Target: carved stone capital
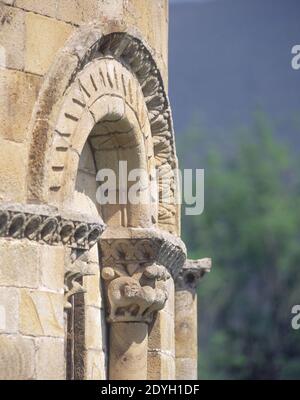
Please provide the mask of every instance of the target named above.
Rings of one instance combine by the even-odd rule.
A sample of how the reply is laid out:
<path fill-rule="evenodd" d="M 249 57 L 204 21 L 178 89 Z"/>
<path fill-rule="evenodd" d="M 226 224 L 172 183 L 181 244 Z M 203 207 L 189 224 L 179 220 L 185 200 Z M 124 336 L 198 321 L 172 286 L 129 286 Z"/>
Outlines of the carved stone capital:
<path fill-rule="evenodd" d="M 100 218 L 92 220 L 89 216 L 70 214 L 60 215 L 57 209 L 46 206 L 36 205 L 6 204 L 0 206 L 0 237 L 19 239 L 28 239 L 32 241 L 36 241 L 42 244 L 55 245 L 64 245 L 76 249 L 87 250 L 97 243 L 99 238 L 105 229 L 105 225 Z"/>
<path fill-rule="evenodd" d="M 166 236 L 159 231 L 138 229 L 126 229 L 115 237 L 109 235 L 115 233 L 110 230 L 106 231 L 104 236 L 100 241 L 102 257 L 102 277 L 105 282 L 107 299 L 109 304 L 109 310 L 108 321 L 113 322 L 151 322 L 155 312 L 163 308 L 168 297 L 168 293 L 165 282 L 178 273 L 185 260 L 185 248 L 180 240 Z"/>
<path fill-rule="evenodd" d="M 210 272 L 212 263 L 210 258 L 203 258 L 205 259 L 193 260 L 186 260 L 186 261 L 175 282 L 176 288 L 177 291 L 182 290 L 196 291 L 197 285 L 207 272 Z"/>

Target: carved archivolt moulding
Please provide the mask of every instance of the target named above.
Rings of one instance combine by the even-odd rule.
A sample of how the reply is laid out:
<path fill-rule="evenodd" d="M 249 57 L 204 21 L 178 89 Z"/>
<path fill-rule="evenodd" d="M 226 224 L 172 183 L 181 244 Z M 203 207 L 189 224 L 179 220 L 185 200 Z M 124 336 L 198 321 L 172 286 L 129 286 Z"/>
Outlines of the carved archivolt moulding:
<path fill-rule="evenodd" d="M 182 290 L 188 290 L 194 292 L 196 289 L 198 284 L 207 272 L 210 272 L 212 263 L 210 258 L 203 258 L 205 259 L 193 260 L 186 260 L 186 261 L 175 281 L 177 291 Z"/>
<path fill-rule="evenodd" d="M 158 174 L 158 226 L 163 229 L 172 233 L 179 233 L 179 214 L 177 162 L 170 106 L 161 75 L 149 48 L 137 32 L 116 32 L 104 33 L 102 28 L 95 23 L 83 28 L 72 38 L 61 52 L 46 78 L 42 87 L 30 127 L 32 138 L 29 161 L 29 198 L 60 206 L 72 192 L 73 175 L 76 171 L 76 154 L 80 156 L 83 146 L 92 130 L 86 128 L 101 122 L 101 101 L 101 97 L 110 95 L 113 114 L 114 104 L 125 102 L 139 121 L 144 135 L 147 156 L 152 157 Z M 100 137 L 94 139 L 94 149 L 103 148 Z M 145 124 L 147 128 L 143 129 L 143 114 L 147 114 Z M 150 144 L 151 150 L 147 151 L 147 140 Z M 149 125 L 150 138 L 146 137 Z M 165 178 L 169 181 L 167 192 Z"/>
<path fill-rule="evenodd" d="M 107 299 L 109 304 L 108 322 L 151 322 L 155 312 L 163 308 L 168 297 L 166 282 L 171 276 L 176 277 L 185 262 L 186 256 L 185 248 L 182 242 L 170 235 L 152 230 L 133 229 L 124 231 L 124 236 L 121 231 L 118 237 L 110 237 L 114 232 L 107 231 L 100 243 L 102 258 L 102 277 L 105 282 Z"/>
<path fill-rule="evenodd" d="M 104 230 L 105 226 L 100 219 L 92 221 L 90 217 L 86 217 L 83 215 L 74 215 L 69 218 L 58 214 L 56 210 L 45 206 L 32 205 L 1 205 L 0 210 L 0 237 L 19 239 L 27 238 L 27 239 L 50 245 L 65 245 L 74 248 L 87 250 L 96 244 Z"/>

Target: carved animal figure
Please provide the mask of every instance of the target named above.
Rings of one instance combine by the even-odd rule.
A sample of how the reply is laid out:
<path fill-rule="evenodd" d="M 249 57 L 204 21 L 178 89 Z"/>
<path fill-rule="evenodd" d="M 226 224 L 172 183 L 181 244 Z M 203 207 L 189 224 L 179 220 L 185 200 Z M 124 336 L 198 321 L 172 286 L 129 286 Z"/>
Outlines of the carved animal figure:
<path fill-rule="evenodd" d="M 155 293 L 156 291 L 156 296 L 154 301 L 150 307 L 148 308 L 147 312 L 149 315 L 150 318 L 151 316 L 151 314 L 156 311 L 162 310 L 168 298 L 168 293 L 166 289 L 164 288 L 156 288 Z"/>
<path fill-rule="evenodd" d="M 154 263 L 153 265 L 146 267 L 144 274 L 147 278 L 152 279 L 161 280 L 165 281 L 169 279 L 170 278 L 170 274 L 164 266 Z"/>
<path fill-rule="evenodd" d="M 123 309 L 130 313 L 132 310 L 136 310 L 138 306 L 138 315 L 142 315 L 156 300 L 157 295 L 156 290 L 148 286 L 142 287 L 139 282 L 134 279 L 130 277 L 119 277 L 110 282 L 108 286 L 108 297 L 111 308 L 111 312 L 110 317 L 113 321 L 118 314 L 118 310 Z"/>

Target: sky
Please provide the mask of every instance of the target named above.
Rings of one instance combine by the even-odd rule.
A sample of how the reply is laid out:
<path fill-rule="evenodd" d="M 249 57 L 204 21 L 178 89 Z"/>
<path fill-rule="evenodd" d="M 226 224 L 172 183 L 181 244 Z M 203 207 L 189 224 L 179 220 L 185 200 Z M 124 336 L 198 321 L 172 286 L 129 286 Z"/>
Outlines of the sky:
<path fill-rule="evenodd" d="M 170 3 L 202 3 L 207 2 L 218 1 L 216 0 L 169 0 Z"/>
<path fill-rule="evenodd" d="M 300 43 L 300 0 L 212 0 L 204 1 L 170 0 L 169 59 L 169 92 L 177 136 L 185 131 L 193 121 L 199 121 L 201 125 L 225 144 L 230 142 L 229 137 L 232 132 L 241 126 L 252 125 L 254 112 L 260 109 L 270 117 L 276 126 L 280 137 L 292 144 L 294 149 L 300 150 L 300 98 L 299 94 L 300 80 L 300 69 L 296 71 L 291 67 L 291 50 L 293 46 Z"/>

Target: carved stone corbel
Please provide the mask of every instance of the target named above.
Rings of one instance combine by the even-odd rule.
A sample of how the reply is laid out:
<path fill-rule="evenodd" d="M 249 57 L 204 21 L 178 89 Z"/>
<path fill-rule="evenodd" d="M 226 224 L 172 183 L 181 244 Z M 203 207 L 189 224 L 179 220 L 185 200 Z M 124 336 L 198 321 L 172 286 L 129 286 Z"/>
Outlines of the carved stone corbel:
<path fill-rule="evenodd" d="M 195 292 L 198 284 L 205 275 L 206 273 L 210 272 L 211 268 L 211 258 L 203 258 L 205 259 L 193 260 L 187 260 L 179 274 L 175 282 L 176 286 L 176 291 L 181 290 L 187 290 Z"/>
<path fill-rule="evenodd" d="M 151 322 L 155 312 L 163 309 L 168 297 L 168 293 L 165 282 L 172 276 L 177 275 L 179 270 L 185 259 L 185 252 L 184 248 L 171 241 L 169 237 L 165 237 L 159 234 L 155 235 L 153 231 L 147 231 L 145 230 L 135 237 L 110 238 L 105 235 L 100 242 L 102 257 L 102 277 L 105 281 L 106 293 L 109 308 L 108 311 L 108 322 Z"/>
<path fill-rule="evenodd" d="M 165 267 L 154 262 L 154 257 L 156 249 L 156 244 L 150 240 L 116 239 L 118 240 L 101 241 L 103 254 L 103 262 L 102 277 L 106 283 L 107 295 L 109 306 L 109 314 L 108 318 L 109 322 L 151 322 L 153 317 L 153 313 L 163 308 L 168 297 L 164 282 L 170 278 L 170 274 Z"/>
<path fill-rule="evenodd" d="M 75 295 L 86 292 L 82 285 L 81 279 L 85 276 L 89 276 L 94 275 L 93 271 L 89 267 L 88 265 L 84 265 L 81 263 L 72 264 L 71 268 L 65 271 L 64 282 L 64 297 L 65 301 L 64 308 L 66 311 L 72 308 L 72 303 L 71 305 L 70 299 Z"/>

